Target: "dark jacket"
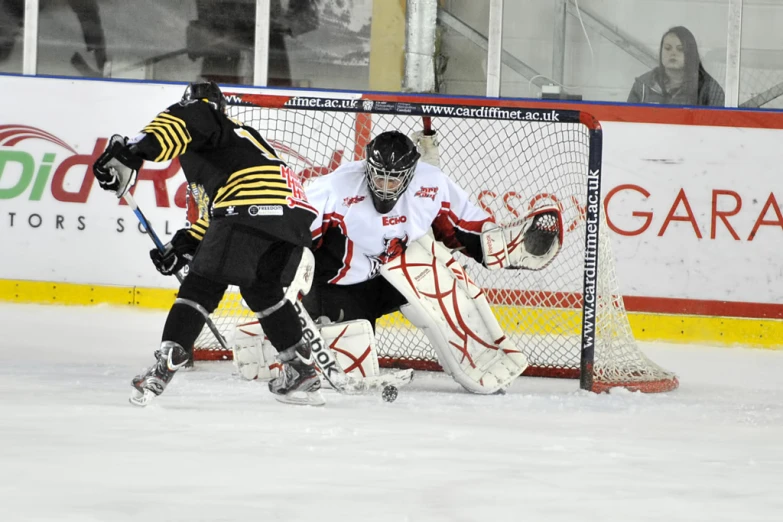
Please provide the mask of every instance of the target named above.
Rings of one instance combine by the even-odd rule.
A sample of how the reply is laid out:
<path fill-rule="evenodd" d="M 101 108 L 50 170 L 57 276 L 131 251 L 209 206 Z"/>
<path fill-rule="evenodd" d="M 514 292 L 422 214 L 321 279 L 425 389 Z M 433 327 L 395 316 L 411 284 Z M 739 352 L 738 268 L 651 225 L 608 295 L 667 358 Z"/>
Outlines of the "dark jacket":
<path fill-rule="evenodd" d="M 665 73 L 658 67 L 636 78 L 627 101 L 633 103 L 711 106 L 723 107 L 725 100 L 724 92 L 716 80 L 703 70 L 699 72 L 698 93 L 684 85 L 676 90 L 670 92 L 663 88 L 661 79 Z"/>

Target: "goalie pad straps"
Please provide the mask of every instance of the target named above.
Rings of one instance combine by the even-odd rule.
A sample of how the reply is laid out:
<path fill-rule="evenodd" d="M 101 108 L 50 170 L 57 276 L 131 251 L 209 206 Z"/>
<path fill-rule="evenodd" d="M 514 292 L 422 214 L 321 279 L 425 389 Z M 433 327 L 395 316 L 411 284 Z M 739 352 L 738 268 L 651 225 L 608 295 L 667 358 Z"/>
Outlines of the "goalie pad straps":
<path fill-rule="evenodd" d="M 408 246 L 404 254 L 382 266 L 381 273 L 409 302 L 400 309 L 405 316 L 426 335 L 437 355 L 442 368 L 468 391 L 480 394 L 491 394 L 506 387 L 527 368 L 527 358 L 505 336 L 497 322 L 482 290 L 475 285 L 445 247 L 427 235 Z"/>
<path fill-rule="evenodd" d="M 562 216 L 558 207 L 552 205 L 541 207 L 532 211 L 527 215 L 509 224 L 501 226 L 490 223 L 485 224 L 481 234 L 481 240 L 485 266 L 492 270 L 506 268 L 536 270 L 540 270 L 548 266 L 560 251 L 563 241 L 563 231 Z"/>

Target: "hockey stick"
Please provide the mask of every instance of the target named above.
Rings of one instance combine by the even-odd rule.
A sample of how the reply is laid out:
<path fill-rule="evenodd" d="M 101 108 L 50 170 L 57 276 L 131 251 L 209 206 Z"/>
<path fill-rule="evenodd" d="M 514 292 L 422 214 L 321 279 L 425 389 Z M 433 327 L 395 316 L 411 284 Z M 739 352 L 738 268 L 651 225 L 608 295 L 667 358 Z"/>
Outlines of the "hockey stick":
<path fill-rule="evenodd" d="M 130 207 L 159 251 L 164 252 L 165 246 L 159 238 L 145 216 L 139 208 L 131 193 L 129 191 L 122 197 Z M 213 322 L 209 317 L 205 317 L 206 324 L 220 345 L 222 349 L 229 351 L 231 350 L 226 341 Z M 178 273 L 174 274 L 181 285 L 184 278 Z"/>

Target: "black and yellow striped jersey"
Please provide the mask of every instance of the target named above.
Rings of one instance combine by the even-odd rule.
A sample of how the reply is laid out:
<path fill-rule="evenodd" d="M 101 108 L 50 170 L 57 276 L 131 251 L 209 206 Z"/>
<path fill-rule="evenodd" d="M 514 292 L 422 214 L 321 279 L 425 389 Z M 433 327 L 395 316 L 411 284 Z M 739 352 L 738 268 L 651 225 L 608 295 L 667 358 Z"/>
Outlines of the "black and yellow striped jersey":
<path fill-rule="evenodd" d="M 162 162 L 178 157 L 189 185 L 202 188 L 201 203 L 209 206 L 209 215 L 204 215 L 191 227 L 191 234 L 200 240 L 206 232 L 210 216 L 233 216 L 239 213 L 257 217 L 253 222 L 281 239 L 291 241 L 293 236 L 309 236 L 309 226 L 317 212 L 309 205 L 297 176 L 278 155 L 274 148 L 254 129 L 231 119 L 205 100 L 190 100 L 172 105 L 155 117 L 131 143 L 135 144 L 136 153 L 147 161 Z M 301 222 L 306 222 L 307 234 L 300 234 Z M 293 242 L 306 245 L 302 239 Z"/>

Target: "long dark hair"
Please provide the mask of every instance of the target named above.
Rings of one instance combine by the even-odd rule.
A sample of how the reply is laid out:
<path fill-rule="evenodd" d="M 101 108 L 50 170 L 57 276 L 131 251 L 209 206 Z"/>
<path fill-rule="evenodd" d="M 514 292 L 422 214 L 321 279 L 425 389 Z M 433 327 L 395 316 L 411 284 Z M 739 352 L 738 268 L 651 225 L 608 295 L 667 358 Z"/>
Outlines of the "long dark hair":
<path fill-rule="evenodd" d="M 662 35 L 659 50 L 659 79 L 661 86 L 665 88 L 666 73 L 662 60 L 662 55 L 664 38 L 669 34 L 673 34 L 678 37 L 683 47 L 684 57 L 684 83 L 683 88 L 687 89 L 688 97 L 692 99 L 692 104 L 698 104 L 699 94 L 706 78 L 708 74 L 703 67 L 701 62 L 695 37 L 690 30 L 682 26 L 677 26 L 671 28 Z"/>

